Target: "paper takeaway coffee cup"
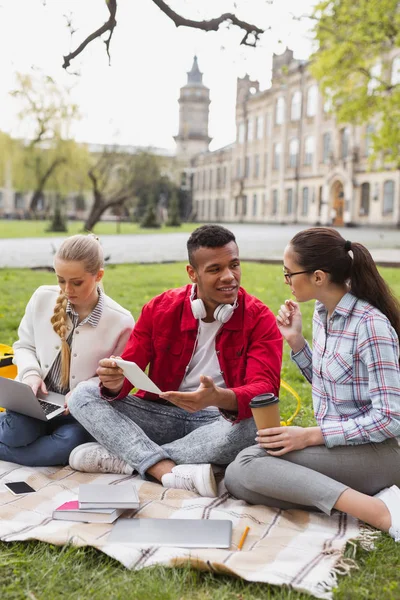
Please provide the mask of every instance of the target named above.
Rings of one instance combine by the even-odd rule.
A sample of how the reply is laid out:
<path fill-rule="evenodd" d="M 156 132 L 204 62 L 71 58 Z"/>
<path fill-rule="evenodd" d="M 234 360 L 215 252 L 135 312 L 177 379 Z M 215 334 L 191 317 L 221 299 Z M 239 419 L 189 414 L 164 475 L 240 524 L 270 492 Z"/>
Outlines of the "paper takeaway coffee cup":
<path fill-rule="evenodd" d="M 249 405 L 252 411 L 253 417 L 258 430 L 280 426 L 279 400 L 273 393 L 268 393 L 266 394 L 258 395 L 252 399 Z"/>

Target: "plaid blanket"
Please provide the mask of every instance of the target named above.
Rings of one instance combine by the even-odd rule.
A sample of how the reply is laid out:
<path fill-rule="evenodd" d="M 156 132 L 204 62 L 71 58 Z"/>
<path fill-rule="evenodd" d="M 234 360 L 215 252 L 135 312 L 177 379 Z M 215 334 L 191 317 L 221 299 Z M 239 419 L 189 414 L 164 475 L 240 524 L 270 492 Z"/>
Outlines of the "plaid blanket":
<path fill-rule="evenodd" d="M 251 506 L 230 496 L 221 480 L 219 484 L 219 497 L 213 499 L 200 497 L 190 492 L 163 488 L 161 485 L 122 475 L 80 473 L 65 467 L 30 468 L 0 461 L 0 483 L 24 480 L 38 491 L 34 494 L 16 497 L 0 484 L 0 538 L 5 542 L 33 539 L 59 545 L 68 543 L 78 546 L 90 545 L 119 561 L 128 569 L 138 569 L 158 563 L 171 567 L 190 562 L 192 567 L 240 577 L 248 581 L 290 586 L 319 598 L 330 599 L 339 574 L 345 574 L 356 563 L 342 555 L 348 540 L 360 539 L 371 546 L 373 534 L 362 530 L 357 521 L 342 514 L 337 514 L 329 518 L 325 515 L 296 510 L 283 511 L 261 506 Z M 124 517 L 147 518 L 229 519 L 234 523 L 231 549 L 190 549 L 162 547 L 136 547 L 120 544 L 108 544 L 107 539 L 113 525 L 52 520 L 52 511 L 64 502 L 77 498 L 79 484 L 92 482 L 116 485 L 133 479 L 137 486 L 141 504 L 139 509 L 124 512 Z M 241 552 L 237 552 L 237 545 L 246 526 L 251 527 Z"/>

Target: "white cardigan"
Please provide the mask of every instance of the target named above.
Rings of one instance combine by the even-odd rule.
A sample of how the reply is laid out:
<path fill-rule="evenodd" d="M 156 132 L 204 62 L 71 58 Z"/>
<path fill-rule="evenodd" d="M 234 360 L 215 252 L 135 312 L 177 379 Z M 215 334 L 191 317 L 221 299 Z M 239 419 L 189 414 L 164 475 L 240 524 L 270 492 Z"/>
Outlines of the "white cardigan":
<path fill-rule="evenodd" d="M 69 386 L 71 391 L 81 382 L 96 377 L 96 371 L 100 359 L 121 354 L 129 337 L 134 325 L 134 319 L 128 311 L 104 294 L 104 302 L 103 313 L 96 328 L 86 323 L 74 329 L 71 345 L 70 379 Z M 17 365 L 18 371 L 17 380 L 22 381 L 24 375 L 36 373 L 44 380 L 61 348 L 61 339 L 54 331 L 51 323 L 51 319 L 59 292 L 59 286 L 41 286 L 35 292 L 27 304 L 25 313 L 18 330 L 19 340 L 13 344 L 14 354 L 13 362 Z M 68 315 L 67 320 L 67 329 L 71 331 L 72 323 Z"/>

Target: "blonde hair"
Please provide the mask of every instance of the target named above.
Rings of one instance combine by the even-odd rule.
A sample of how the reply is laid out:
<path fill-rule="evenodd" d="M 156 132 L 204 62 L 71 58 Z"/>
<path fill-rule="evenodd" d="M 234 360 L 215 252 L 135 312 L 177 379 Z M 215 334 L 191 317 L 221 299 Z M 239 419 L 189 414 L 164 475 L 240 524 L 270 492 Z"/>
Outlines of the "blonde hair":
<path fill-rule="evenodd" d="M 96 275 L 100 269 L 104 267 L 104 260 L 103 251 L 97 237 L 93 234 L 87 235 L 75 235 L 68 238 L 61 244 L 55 255 L 55 259 L 60 259 L 66 261 L 83 262 L 84 270 L 92 275 Z M 61 290 L 56 302 L 51 320 L 54 330 L 61 340 L 61 384 L 63 388 L 69 387 L 70 365 L 70 348 L 67 342 L 67 312 L 66 312 L 68 300 L 65 294 Z"/>

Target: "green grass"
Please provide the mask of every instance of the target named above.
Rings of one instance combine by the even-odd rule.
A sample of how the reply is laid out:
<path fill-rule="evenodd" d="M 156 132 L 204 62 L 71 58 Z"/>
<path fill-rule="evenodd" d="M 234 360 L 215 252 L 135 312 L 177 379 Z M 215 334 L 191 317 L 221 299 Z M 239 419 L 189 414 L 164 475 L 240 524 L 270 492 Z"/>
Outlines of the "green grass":
<path fill-rule="evenodd" d="M 144 600 L 302 600 L 309 596 L 289 590 L 264 584 L 251 584 L 243 581 L 187 569 L 168 569 L 157 567 L 130 572 L 117 562 L 92 548 L 57 547 L 39 542 L 0 543 L 1 600 L 50 600 L 65 598 L 69 600 L 137 599 Z M 358 570 L 353 570 L 351 576 L 342 578 L 334 595 L 335 600 L 395 600 L 400 598 L 400 579 L 398 575 L 398 566 L 400 559 L 400 547 L 384 534 L 372 553 L 357 549 Z M 108 266 L 104 282 L 106 292 L 123 305 L 137 318 L 141 307 L 150 298 L 166 289 L 187 283 L 184 265 L 178 263 L 166 265 L 128 265 Z M 0 273 L 0 342 L 10 344 L 17 338 L 17 328 L 30 295 L 38 285 L 55 283 L 53 274 L 42 271 L 2 269 Z M 289 291 L 283 284 L 280 266 L 243 263 L 243 282 L 247 290 L 262 299 L 275 313 Z M 285 350 L 282 377 L 298 391 L 302 398 L 302 410 L 295 424 L 306 426 L 313 424 L 310 388 L 290 361 L 287 346 Z M 382 269 L 382 274 L 400 297 L 400 270 Z M 311 303 L 302 306 L 306 336 L 310 338 L 312 307 Z M 289 417 L 296 404 L 287 394 L 282 394 L 283 417 Z"/>
<path fill-rule="evenodd" d="M 46 237 L 61 237 L 83 232 L 83 221 L 68 221 L 68 233 L 51 233 L 46 231 L 49 225 L 49 221 L 0 220 L 0 239 L 17 238 Z M 93 230 L 97 235 L 122 234 L 150 234 L 152 233 L 191 232 L 197 227 L 201 225 L 200 223 L 184 223 L 179 227 L 171 227 L 163 226 L 158 229 L 144 229 L 140 228 L 138 223 L 124 222 L 119 224 L 115 222 L 105 222 L 101 221 L 95 226 Z"/>

